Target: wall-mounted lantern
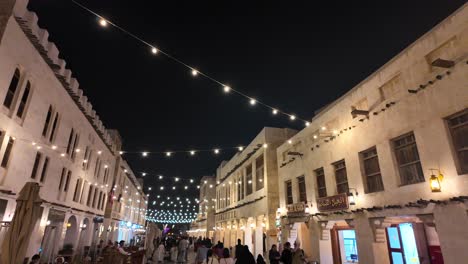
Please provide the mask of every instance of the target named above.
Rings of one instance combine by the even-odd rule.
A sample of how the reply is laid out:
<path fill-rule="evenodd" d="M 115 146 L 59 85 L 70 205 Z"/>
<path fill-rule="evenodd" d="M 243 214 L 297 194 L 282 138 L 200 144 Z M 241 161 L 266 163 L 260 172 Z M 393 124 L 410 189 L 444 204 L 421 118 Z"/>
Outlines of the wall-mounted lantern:
<path fill-rule="evenodd" d="M 435 175 L 434 172 L 437 169 L 429 169 L 431 172 L 430 181 L 429 179 L 431 191 L 434 192 L 441 192 L 441 183 L 444 177 L 440 170 L 438 176 Z"/>

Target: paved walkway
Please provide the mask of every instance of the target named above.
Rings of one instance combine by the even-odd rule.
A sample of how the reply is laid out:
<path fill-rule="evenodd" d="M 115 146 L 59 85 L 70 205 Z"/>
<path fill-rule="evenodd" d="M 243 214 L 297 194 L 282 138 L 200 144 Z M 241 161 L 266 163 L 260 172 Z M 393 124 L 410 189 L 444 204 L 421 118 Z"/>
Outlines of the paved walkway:
<path fill-rule="evenodd" d="M 195 251 L 194 253 L 193 248 L 191 248 L 188 253 L 188 261 L 184 263 L 187 264 L 194 264 L 195 255 Z M 166 261 L 162 263 L 167 264 L 180 264 L 176 262 Z"/>

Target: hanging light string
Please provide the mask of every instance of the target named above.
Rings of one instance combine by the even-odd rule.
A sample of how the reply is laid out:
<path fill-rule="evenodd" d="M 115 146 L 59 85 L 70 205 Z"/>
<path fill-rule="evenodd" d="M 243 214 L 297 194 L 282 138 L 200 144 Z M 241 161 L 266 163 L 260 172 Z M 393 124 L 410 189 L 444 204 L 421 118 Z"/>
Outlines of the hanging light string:
<path fill-rule="evenodd" d="M 248 95 L 218 80 L 210 75 L 195 68 L 186 63 L 172 55 L 162 50 L 140 37 L 126 29 L 118 25 L 110 20 L 105 18 L 101 15 L 80 3 L 74 0 L 70 1 L 82 9 L 99 18 L 99 23 L 102 27 L 106 27 L 110 25 L 139 42 L 150 48 L 151 53 L 155 55 L 160 53 L 177 63 L 189 69 L 193 77 L 195 77 L 199 75 L 204 77 L 209 80 L 221 86 L 225 94 L 232 92 L 248 100 L 249 104 L 253 106 L 257 104 L 262 106 L 270 110 L 273 115 L 281 114 L 287 116 L 291 121 L 298 120 L 303 121 L 305 126 L 309 126 L 310 122 L 304 119 L 298 117 L 294 114 L 283 111 L 266 103 Z"/>

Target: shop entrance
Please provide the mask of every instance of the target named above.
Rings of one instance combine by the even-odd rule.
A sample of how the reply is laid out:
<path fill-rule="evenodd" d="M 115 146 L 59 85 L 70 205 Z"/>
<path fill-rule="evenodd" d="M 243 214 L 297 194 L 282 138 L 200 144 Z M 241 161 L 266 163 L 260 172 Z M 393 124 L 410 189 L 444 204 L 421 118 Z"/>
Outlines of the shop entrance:
<path fill-rule="evenodd" d="M 333 264 L 341 264 L 358 263 L 359 259 L 358 258 L 358 254 L 356 237 L 355 230 L 349 227 L 339 226 L 335 226 L 331 231 L 332 250 L 333 256 Z"/>
<path fill-rule="evenodd" d="M 392 264 L 429 264 L 430 263 L 427 247 L 427 241 L 423 223 L 400 223 L 398 224 L 394 224 L 386 228 L 387 241 L 390 260 Z"/>

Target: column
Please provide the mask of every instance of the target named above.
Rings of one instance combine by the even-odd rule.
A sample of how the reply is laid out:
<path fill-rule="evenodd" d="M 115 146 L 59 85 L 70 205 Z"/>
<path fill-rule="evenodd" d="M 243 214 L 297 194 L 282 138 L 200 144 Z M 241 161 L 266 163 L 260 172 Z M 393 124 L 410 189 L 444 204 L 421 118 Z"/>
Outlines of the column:
<path fill-rule="evenodd" d="M 468 255 L 467 245 L 468 243 L 468 229 L 466 228 L 468 224 L 468 218 L 465 206 L 461 204 L 449 204 L 441 206 L 436 206 L 434 209 L 434 217 L 437 231 L 445 264 L 458 264 L 462 260 L 468 260 Z"/>
<path fill-rule="evenodd" d="M 252 235 L 252 228 L 251 228 L 249 223 L 245 226 L 244 233 L 244 242 L 243 244 L 248 246 L 250 251 L 253 252 Z"/>
<path fill-rule="evenodd" d="M 368 218 L 363 215 L 355 215 L 354 222 L 354 226 L 356 234 L 359 262 L 362 263 L 374 263 L 374 249 L 373 251 L 374 236 L 373 231 Z"/>
<path fill-rule="evenodd" d="M 263 228 L 261 224 L 261 223 L 257 225 L 254 230 L 255 230 L 255 241 L 254 250 L 252 250 L 252 254 L 253 252 L 255 259 L 260 253 L 263 257 Z"/>
<path fill-rule="evenodd" d="M 311 248 L 311 254 L 310 258 L 315 261 L 319 261 L 320 259 L 320 247 L 319 247 L 321 231 L 319 223 L 315 221 L 312 217 L 308 223 L 307 222 L 309 231 L 308 234 L 304 234 L 310 236 Z"/>

